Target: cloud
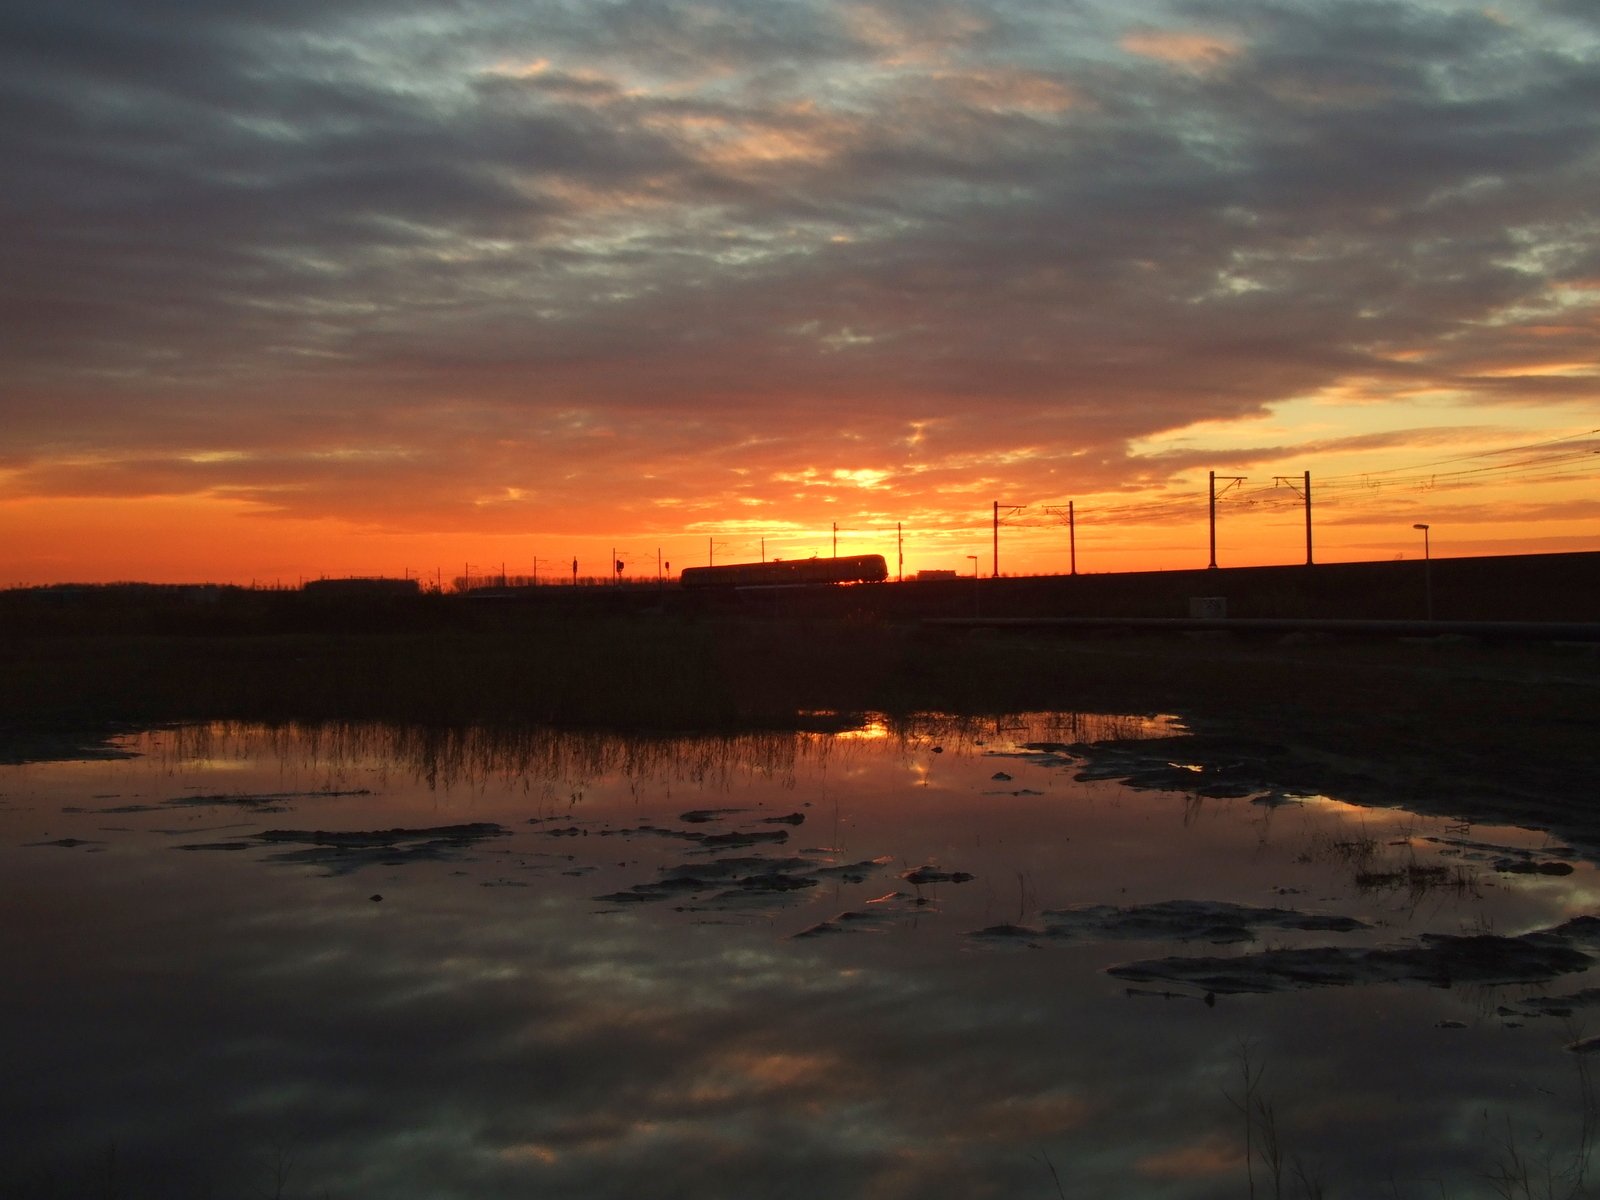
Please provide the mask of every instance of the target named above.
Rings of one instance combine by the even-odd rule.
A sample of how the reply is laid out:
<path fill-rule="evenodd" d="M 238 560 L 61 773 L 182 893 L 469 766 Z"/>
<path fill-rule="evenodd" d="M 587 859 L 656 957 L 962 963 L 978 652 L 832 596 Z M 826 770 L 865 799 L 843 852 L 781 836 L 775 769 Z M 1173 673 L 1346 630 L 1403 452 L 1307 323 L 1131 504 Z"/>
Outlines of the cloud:
<path fill-rule="evenodd" d="M 111 495 L 193 488 L 254 497 L 275 511 L 425 525 L 561 517 L 599 491 L 638 511 L 660 496 L 772 499 L 769 480 L 809 468 L 872 472 L 931 507 L 936 490 L 993 477 L 1111 489 L 1127 479 L 1129 442 L 1201 421 L 1231 421 L 1354 378 L 1400 405 L 1421 385 L 1468 404 L 1592 402 L 1593 377 L 1542 368 L 1593 361 L 1600 241 L 1589 201 L 1600 181 L 1600 61 L 1580 10 L 1492 17 L 1472 7 L 1379 1 L 1326 8 L 1272 0 L 1102 12 L 1091 5 L 656 3 L 427 6 L 375 0 L 335 10 L 308 4 L 126 7 L 11 0 L 0 9 L 0 152 L 7 164 L 0 311 L 11 493 Z M 326 456 L 364 448 L 385 452 L 332 470 Z"/>
<path fill-rule="evenodd" d="M 1185 31 L 1152 29 L 1132 31 L 1124 36 L 1118 44 L 1131 53 L 1196 69 L 1203 69 L 1219 65 L 1239 53 L 1241 44 L 1233 37 Z"/>

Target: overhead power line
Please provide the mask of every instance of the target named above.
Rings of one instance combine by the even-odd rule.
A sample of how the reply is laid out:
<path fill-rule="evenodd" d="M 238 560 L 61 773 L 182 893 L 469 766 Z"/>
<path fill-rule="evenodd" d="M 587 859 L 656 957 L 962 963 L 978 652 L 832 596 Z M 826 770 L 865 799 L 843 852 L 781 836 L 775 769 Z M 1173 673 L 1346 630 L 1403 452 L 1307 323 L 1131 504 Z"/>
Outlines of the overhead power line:
<path fill-rule="evenodd" d="M 1359 495 L 1410 490 L 1440 490 L 1513 483 L 1544 483 L 1584 479 L 1600 474 L 1600 428 L 1579 434 L 1412 465 L 1316 478 L 1319 502 L 1346 507 Z M 1202 492 L 1184 492 L 1141 501 L 1078 508 L 1076 522 L 1091 525 L 1157 524 L 1182 519 L 1197 519 L 1205 511 L 1206 497 Z M 1291 489 L 1277 483 L 1248 488 L 1234 486 L 1217 492 L 1217 506 L 1290 508 L 1303 502 Z M 1483 465 L 1440 470 L 1457 463 L 1479 463 Z M 1489 461 L 1510 455 L 1521 456 L 1507 461 Z M 1533 452 L 1560 447 L 1552 453 L 1541 454 Z"/>

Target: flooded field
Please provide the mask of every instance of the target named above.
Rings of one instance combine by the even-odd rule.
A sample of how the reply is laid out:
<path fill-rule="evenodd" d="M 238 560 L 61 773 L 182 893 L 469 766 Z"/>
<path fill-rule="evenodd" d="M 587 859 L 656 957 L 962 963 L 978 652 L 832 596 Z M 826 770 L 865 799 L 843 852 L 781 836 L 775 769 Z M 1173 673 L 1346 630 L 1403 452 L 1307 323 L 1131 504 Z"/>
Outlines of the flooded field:
<path fill-rule="evenodd" d="M 1596 1100 L 1590 1077 L 1600 1026 L 1600 886 L 1593 864 L 1536 830 L 1463 824 L 1286 789 L 1246 753 L 1191 755 L 1169 719 L 1028 713 L 987 723 L 936 718 L 822 731 L 651 740 L 537 730 L 212 726 L 156 730 L 118 740 L 109 756 L 0 766 L 0 941 L 8 982 L 0 999 L 0 1193 L 23 1196 L 214 1197 L 1444 1197 L 1589 1195 Z"/>

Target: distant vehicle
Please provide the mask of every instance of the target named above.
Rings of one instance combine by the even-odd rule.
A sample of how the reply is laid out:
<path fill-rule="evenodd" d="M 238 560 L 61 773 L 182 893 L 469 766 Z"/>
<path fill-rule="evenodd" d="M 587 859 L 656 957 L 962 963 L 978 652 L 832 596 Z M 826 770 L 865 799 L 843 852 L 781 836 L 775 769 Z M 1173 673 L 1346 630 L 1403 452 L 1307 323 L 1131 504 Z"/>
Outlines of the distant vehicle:
<path fill-rule="evenodd" d="M 680 575 L 681 586 L 687 589 L 755 587 L 774 587 L 881 582 L 889 577 L 884 556 L 874 554 L 685 568 Z"/>

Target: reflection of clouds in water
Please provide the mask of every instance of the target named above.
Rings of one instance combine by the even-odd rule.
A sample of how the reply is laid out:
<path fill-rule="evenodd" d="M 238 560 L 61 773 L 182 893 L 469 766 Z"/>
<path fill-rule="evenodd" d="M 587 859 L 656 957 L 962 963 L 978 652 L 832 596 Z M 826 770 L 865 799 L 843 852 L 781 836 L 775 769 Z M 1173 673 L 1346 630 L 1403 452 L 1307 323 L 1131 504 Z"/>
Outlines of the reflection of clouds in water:
<path fill-rule="evenodd" d="M 461 1151 L 477 1162 L 484 1153 L 573 1195 L 653 1195 L 662 1178 L 729 1196 L 729 1173 L 778 1186 L 785 1172 L 801 1168 L 851 1194 L 860 1186 L 859 1171 L 948 1190 L 960 1179 L 980 1188 L 988 1167 L 964 1157 L 985 1147 L 1025 1147 L 1082 1118 L 1083 1101 L 1017 1079 L 986 1035 L 998 1014 L 990 1001 L 969 1012 L 933 987 L 881 970 L 842 972 L 822 958 L 754 944 L 729 949 L 725 930 L 666 946 L 641 927 L 636 938 L 566 944 L 511 976 L 487 968 L 498 955 L 531 938 L 546 946 L 562 941 L 559 930 L 537 920 L 494 931 L 476 953 L 357 958 L 307 965 L 323 974 L 315 994 L 346 998 L 311 1022 L 271 1003 L 254 1013 L 273 1076 L 245 1105 L 251 1112 L 334 1129 L 354 1115 L 342 1082 L 356 1077 L 407 1130 L 407 1145 L 442 1152 L 455 1107 L 496 1114 Z M 337 1053 L 306 1056 L 307 1037 L 339 1046 Z M 293 996 L 309 981 L 280 976 L 277 992 Z M 342 1157 L 335 1144 L 305 1150 L 319 1159 Z M 370 1114 L 350 1132 L 371 1137 Z M 471 1178 L 459 1180 L 457 1194 L 476 1194 Z M 402 1065 L 382 1066 L 390 1050 L 398 1048 Z"/>
<path fill-rule="evenodd" d="M 18 1067 L 0 1089 L 7 1131 L 41 1161 L 77 1163 L 114 1139 L 130 1169 L 190 1191 L 248 1192 L 275 1146 L 293 1153 L 289 1193 L 399 1197 L 881 1196 L 1055 1196 L 1052 1165 L 1070 1194 L 1235 1197 L 1243 1193 L 1242 1136 L 1229 1101 L 1242 1040 L 1252 1041 L 1289 1150 L 1321 1162 L 1331 1194 L 1374 1194 L 1386 1178 L 1474 1180 L 1487 1109 L 1562 1138 L 1573 1101 L 1564 1034 L 1548 1019 L 1509 1029 L 1493 1015 L 1504 994 L 1392 987 L 1226 999 L 1216 1004 L 1131 996 L 1100 972 L 1110 958 L 1198 951 L 1174 942 L 991 953 L 965 949 L 960 936 L 1021 903 L 1010 867 L 1027 865 L 1041 907 L 1083 899 L 1132 903 L 1117 887 L 1153 892 L 1147 900 L 1257 887 L 1293 862 L 1251 833 L 1248 805 L 1219 800 L 1201 825 L 1183 825 L 1183 798 L 1062 782 L 1051 799 L 987 796 L 996 731 L 976 726 L 826 750 L 795 734 L 643 744 L 551 734 L 446 738 L 481 787 L 471 802 L 497 821 L 536 806 L 506 763 L 582 773 L 596 827 L 619 812 L 638 823 L 628 780 L 737 781 L 739 807 L 768 788 L 828 786 L 858 844 L 961 867 L 991 853 L 979 879 L 942 895 L 953 911 L 871 933 L 797 941 L 782 936 L 861 901 L 851 894 L 821 896 L 787 925 L 764 916 L 718 925 L 691 914 L 595 911 L 593 880 L 501 890 L 475 886 L 508 863 L 422 864 L 330 879 L 223 855 L 176 855 L 161 842 L 141 855 L 127 833 L 96 859 L 5 849 L 31 880 L 24 894 L 41 919 L 5 925 L 0 949 L 29 989 L 5 997 L 7 1057 Z M 382 756 L 436 738 L 322 731 L 308 749 L 283 733 L 211 730 L 256 754 L 276 738 L 287 758 L 264 762 L 266 776 L 378 769 L 409 780 L 415 764 Z M 624 876 L 654 871 L 635 838 L 558 840 Z M 316 811 L 357 822 L 375 805 L 433 804 L 424 771 L 381 797 L 347 797 Z M 902 804 L 906 757 L 929 756 L 937 743 L 943 793 Z M 1018 780 L 1056 779 L 1049 766 L 1007 759 Z M 659 820 L 721 804 L 658 805 Z M 968 834 L 973 812 L 982 814 L 982 848 Z M 546 844 L 524 824 L 521 848 Z"/>
<path fill-rule="evenodd" d="M 584 945 L 537 919 L 490 931 L 477 947 L 449 949 L 455 934 L 444 922 L 400 942 L 381 937 L 364 952 L 305 959 L 305 971 L 220 996 L 236 1033 L 209 1055 L 202 1079 L 226 1065 L 230 1144 L 271 1134 L 293 1140 L 303 1166 L 331 1189 L 390 1195 L 488 1195 L 533 1184 L 559 1195 L 653 1195 L 663 1179 L 713 1195 L 744 1194 L 730 1180 L 777 1195 L 794 1170 L 843 1194 L 859 1194 L 866 1179 L 917 1187 L 923 1195 L 1029 1194 L 1028 1154 L 1049 1147 L 1057 1162 L 1110 1185 L 1138 1161 L 1227 1134 L 1222 1090 L 1232 1066 L 1214 1012 L 1200 1036 L 1223 1043 L 1212 1071 L 1174 1077 L 1194 1048 L 1182 1029 L 1200 1014 L 1111 997 L 1058 1012 L 1038 1003 L 1003 1003 L 943 970 L 913 986 L 893 970 L 842 973 L 821 957 L 786 964 L 756 947 L 732 956 L 714 943 L 664 946 L 650 936 Z M 1384 1144 L 1403 1162 L 1413 1128 L 1419 1151 L 1437 1141 L 1438 1129 L 1363 1098 L 1347 1100 L 1341 1117 L 1381 1120 Z M 1285 1120 L 1298 1124 L 1305 1085 L 1348 1087 L 1348 1079 L 1307 1080 L 1294 1048 L 1304 1031 L 1294 1031 L 1275 1060 L 1298 1085 L 1284 1099 Z M 168 1111 L 165 1128 L 204 1129 L 207 1115 Z M 531 944 L 553 946 L 507 972 L 499 959 Z M 189 1002 L 167 994 L 159 1007 L 180 1023 Z M 627 976 L 596 969 L 619 954 L 631 961 Z M 1338 1168 L 1349 1173 L 1359 1145 L 1341 1150 Z M 1440 1074 L 1433 1081 L 1452 1090 L 1466 1083 Z M 387 1171 L 377 1152 L 386 1146 L 396 1159 Z M 147 1030 L 160 1019 L 153 1010 L 138 1021 Z"/>
<path fill-rule="evenodd" d="M 1141 1177 L 1179 1181 L 1230 1174 L 1243 1170 L 1244 1146 L 1210 1137 L 1152 1153 L 1134 1164 L 1134 1171 Z"/>
<path fill-rule="evenodd" d="M 810 1188 L 831 1178 L 839 1194 L 858 1194 L 866 1178 L 892 1174 L 948 1195 L 958 1179 L 981 1186 L 987 1168 L 967 1155 L 973 1145 L 1024 1146 L 1071 1125 L 1082 1104 L 1068 1097 L 1016 1096 L 983 1049 L 968 1058 L 951 1046 L 936 1054 L 927 1041 L 926 1017 L 943 1026 L 958 1014 L 941 1010 L 935 997 L 921 996 L 923 1018 L 891 980 L 882 994 L 873 981 L 857 976 L 846 994 L 827 984 L 838 1007 L 822 1006 L 804 978 L 788 980 L 782 994 L 745 995 L 732 1007 L 739 1013 L 759 1012 L 706 1026 L 697 1021 L 692 982 L 690 1004 L 628 1017 L 608 1010 L 592 1031 L 597 1039 L 609 1039 L 619 1027 L 631 1041 L 625 1061 L 631 1078 L 614 1080 L 601 1090 L 621 1112 L 559 1122 L 540 1137 L 509 1148 L 575 1172 L 593 1171 L 603 1178 L 633 1171 L 644 1181 L 659 1167 L 684 1184 L 677 1157 L 708 1157 L 747 1182 L 743 1193 L 721 1172 L 706 1184 L 713 1194 L 779 1194 L 784 1173 L 805 1167 Z M 665 1046 L 667 1061 L 651 1058 Z"/>
<path fill-rule="evenodd" d="M 730 1196 L 730 1176 L 777 1185 L 786 1171 L 805 1168 L 813 1184 L 830 1178 L 847 1195 L 861 1186 L 856 1171 L 876 1172 L 903 1155 L 923 1160 L 947 1142 L 1002 1142 L 1024 1112 L 1038 1130 L 1060 1102 L 1015 1097 L 987 1059 L 992 1051 L 974 1043 L 970 1059 L 949 1047 L 935 1053 L 929 1036 L 970 1031 L 962 1014 L 941 1008 L 936 996 L 888 973 L 856 972 L 847 976 L 817 958 L 751 945 L 730 953 L 719 933 L 653 950 L 648 935 L 625 945 L 566 945 L 558 961 L 542 961 L 516 981 L 514 991 L 539 1000 L 526 1016 L 497 1006 L 509 989 L 478 967 L 456 973 L 456 987 L 410 991 L 386 969 L 385 1002 L 369 1012 L 368 1046 L 406 1045 L 409 1069 L 385 1100 L 422 1126 L 447 1121 L 452 1100 L 440 1074 L 472 1079 L 471 1108 L 496 1114 L 479 1132 L 477 1149 L 567 1195 L 657 1195 L 664 1178 L 686 1193 L 696 1186 Z M 931 1182 L 932 1163 L 894 1168 Z M 550 940 L 557 932 L 535 922 L 518 932 Z M 938 1172 L 971 1172 L 974 1164 L 947 1161 Z M 606 969 L 619 953 L 630 963 L 625 973 Z M 356 985 L 323 990 L 358 996 L 369 989 Z M 457 1194 L 476 1194 L 464 1179 Z"/>

